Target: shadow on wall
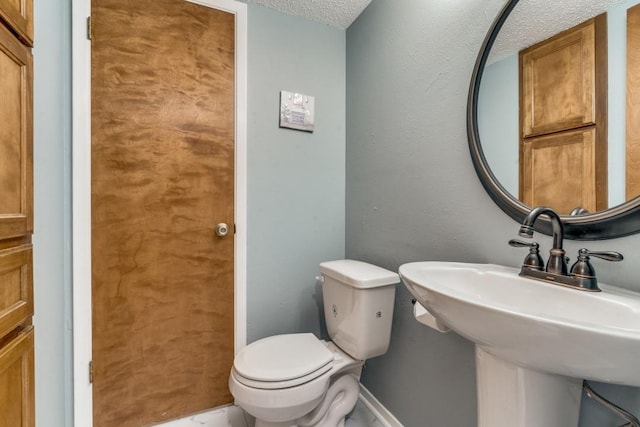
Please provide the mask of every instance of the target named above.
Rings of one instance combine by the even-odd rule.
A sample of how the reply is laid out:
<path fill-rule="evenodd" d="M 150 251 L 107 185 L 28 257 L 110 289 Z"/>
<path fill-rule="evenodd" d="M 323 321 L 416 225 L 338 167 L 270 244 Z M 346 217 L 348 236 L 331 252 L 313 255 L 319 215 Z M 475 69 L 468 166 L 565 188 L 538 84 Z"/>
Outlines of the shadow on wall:
<path fill-rule="evenodd" d="M 318 309 L 318 316 L 319 332 L 320 334 L 319 339 L 329 341 L 330 339 L 326 325 L 324 314 L 323 294 L 322 289 L 322 283 L 319 277 L 316 280 L 314 287 L 313 299 L 315 300 L 316 305 Z"/>

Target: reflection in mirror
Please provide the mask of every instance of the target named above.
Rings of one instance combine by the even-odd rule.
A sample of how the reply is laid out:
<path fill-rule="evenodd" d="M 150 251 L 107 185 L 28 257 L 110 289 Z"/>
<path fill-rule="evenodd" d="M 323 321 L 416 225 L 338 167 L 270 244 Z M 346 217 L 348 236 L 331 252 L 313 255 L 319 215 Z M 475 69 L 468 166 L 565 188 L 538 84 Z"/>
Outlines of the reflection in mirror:
<path fill-rule="evenodd" d="M 484 188 L 495 203 L 507 214 L 517 222 L 522 222 L 533 206 L 522 202 L 513 194 L 515 190 L 506 190 L 504 185 L 497 179 L 487 159 L 480 134 L 478 123 L 480 88 L 488 58 L 505 22 L 510 20 L 512 12 L 526 16 L 525 21 L 538 22 L 534 26 L 545 28 L 552 26 L 555 16 L 569 10 L 568 17 L 585 7 L 586 0 L 573 0 L 571 4 L 564 2 L 543 2 L 551 4 L 540 4 L 541 0 L 522 0 L 522 6 L 519 0 L 508 0 L 492 24 L 482 45 L 472 74 L 467 107 L 467 126 L 470 155 L 477 174 Z M 600 211 L 585 213 L 581 206 L 571 210 L 576 214 L 563 215 L 564 231 L 565 239 L 592 240 L 615 238 L 640 233 L 640 197 L 634 197 L 640 190 L 626 197 L 627 201 Z M 630 33 L 627 55 L 625 59 L 631 72 L 627 76 L 627 126 L 626 134 L 627 140 L 626 161 L 635 162 L 635 166 L 627 168 L 628 175 L 625 179 L 625 184 L 636 183 L 640 189 L 640 129 L 640 77 L 636 70 L 640 69 L 640 4 L 629 9 L 631 21 L 627 27 Z M 531 29 L 514 18 L 510 25 L 512 30 L 523 36 L 530 35 Z M 550 221 L 543 216 L 535 225 L 536 231 L 551 235 L 552 230 Z M 524 7 L 529 7 L 546 14 L 541 19 L 539 15 L 529 17 L 528 13 L 522 13 Z M 615 164 L 609 168 L 612 173 L 625 169 L 623 164 Z M 591 13 L 596 15 L 616 5 L 612 5 Z M 559 27 L 540 40 L 560 31 L 565 27 Z M 490 130 L 499 130 L 505 126 L 502 119 L 498 126 Z M 497 160 L 498 166 L 505 164 L 510 160 Z M 510 142 L 504 137 L 499 137 L 506 146 Z M 560 9 L 549 7 L 554 4 L 561 4 Z M 610 85 L 606 82 L 595 87 L 605 87 Z M 517 108 L 507 108 L 508 112 L 518 111 Z M 507 39 L 516 39 L 515 35 L 503 37 Z M 525 46 L 538 40 L 533 40 L 519 46 Z M 587 4 L 595 4 L 600 0 L 593 0 Z M 562 102 L 552 102 L 548 105 L 562 104 Z M 530 137 L 540 136 L 534 132 Z M 516 145 L 520 142 L 516 134 Z M 545 69 L 554 70 L 550 65 Z M 588 142 L 588 138 L 583 138 L 583 142 Z M 606 152 L 600 157 L 608 157 Z M 618 1 L 614 4 L 620 4 L 624 1 Z M 493 52 L 497 55 L 498 47 Z M 518 134 L 520 126 L 516 125 Z M 579 133 L 580 129 L 572 131 Z M 608 69 L 605 63 L 604 70 Z"/>
<path fill-rule="evenodd" d="M 606 130 L 601 140 L 605 151 L 596 160 L 608 159 L 601 168 L 597 180 L 603 183 L 603 200 L 587 209 L 592 212 L 620 205 L 638 194 L 626 195 L 625 171 L 626 109 L 626 70 L 627 10 L 640 2 L 640 0 L 575 0 L 571 2 L 553 2 L 534 0 L 521 0 L 513 10 L 502 27 L 489 54 L 481 82 L 478 99 L 478 129 L 484 155 L 491 171 L 503 188 L 515 198 L 525 202 L 532 199 L 523 188 L 521 138 L 526 139 L 521 133 L 521 107 L 519 64 L 519 52 L 554 36 L 605 12 L 604 38 L 606 43 L 602 50 L 609 59 L 603 73 L 606 82 L 602 92 L 604 98 L 603 111 L 607 113 L 599 127 Z M 558 158 L 558 165 L 571 165 L 575 158 L 583 155 L 587 152 L 581 148 L 576 151 L 547 151 Z M 540 187 L 547 187 L 552 184 L 540 182 L 545 178 L 553 184 L 552 171 L 537 179 Z M 547 139 L 571 129 L 564 128 L 545 130 Z M 574 208 L 585 208 L 585 206 L 568 206 L 560 212 L 568 216 Z M 595 192 L 595 188 L 581 190 L 570 184 L 570 192 Z M 585 129 L 586 124 L 580 123 L 572 130 Z M 566 146 L 566 140 L 552 144 Z M 575 171 L 576 178 L 582 176 L 581 171 Z M 540 138 L 542 134 L 532 135 Z"/>

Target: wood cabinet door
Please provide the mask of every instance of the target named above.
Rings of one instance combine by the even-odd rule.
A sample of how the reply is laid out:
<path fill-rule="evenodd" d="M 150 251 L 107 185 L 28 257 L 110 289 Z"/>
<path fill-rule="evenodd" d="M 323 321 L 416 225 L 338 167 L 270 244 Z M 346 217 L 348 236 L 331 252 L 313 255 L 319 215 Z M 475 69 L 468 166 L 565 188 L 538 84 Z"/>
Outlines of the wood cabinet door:
<path fill-rule="evenodd" d="M 595 66 L 596 62 L 595 45 L 596 31 L 595 18 L 564 32 L 548 40 L 521 51 L 520 58 L 522 113 L 522 132 L 524 137 L 539 135 L 564 130 L 595 123 Z"/>
<path fill-rule="evenodd" d="M 33 18 L 33 0 L 0 0 L 0 17 L 5 22 L 17 33 L 21 40 L 29 46 L 33 46 L 34 31 Z"/>
<path fill-rule="evenodd" d="M 607 57 L 606 14 L 602 14 L 520 52 L 520 200 L 529 206 L 548 205 L 561 214 L 568 215 L 575 208 L 583 208 L 591 212 L 607 209 Z"/>
<path fill-rule="evenodd" d="M 31 50 L 19 42 L 4 26 L 0 25 L 0 93 L 3 97 L 0 106 L 0 240 L 29 234 L 33 231 L 32 172 L 32 59 Z"/>
<path fill-rule="evenodd" d="M 603 193 L 597 191 L 598 181 L 596 174 L 596 165 L 597 159 L 595 143 L 595 128 L 587 128 L 534 138 L 530 138 L 524 142 L 522 155 L 523 169 L 524 173 L 521 182 L 521 189 L 522 201 L 529 206 L 549 206 L 562 215 L 568 215 L 574 208 L 581 207 L 593 212 L 598 210 L 598 203 L 606 203 L 606 190 L 604 196 L 605 200 L 598 200 L 596 195 Z"/>
<path fill-rule="evenodd" d="M 12 427 L 35 427 L 34 406 L 34 338 L 33 327 L 29 326 L 23 330 L 10 335 L 0 342 L 0 412 L 3 426 Z"/>
<path fill-rule="evenodd" d="M 22 323 L 29 317 L 33 315 L 32 260 L 32 246 L 30 244 L 6 249 L 0 251 L 0 337 L 4 336 Z"/>

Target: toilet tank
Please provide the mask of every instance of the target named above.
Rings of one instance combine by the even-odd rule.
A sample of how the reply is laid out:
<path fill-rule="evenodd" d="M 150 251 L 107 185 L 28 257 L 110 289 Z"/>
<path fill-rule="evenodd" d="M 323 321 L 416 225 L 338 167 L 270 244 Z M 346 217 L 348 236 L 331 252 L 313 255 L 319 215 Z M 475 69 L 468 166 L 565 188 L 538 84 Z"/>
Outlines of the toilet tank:
<path fill-rule="evenodd" d="M 354 260 L 339 260 L 320 263 L 322 282 L 324 313 L 329 336 L 334 343 L 355 359 L 364 360 L 384 354 L 389 347 L 394 304 L 395 286 L 400 280 L 398 274 L 374 265 Z"/>

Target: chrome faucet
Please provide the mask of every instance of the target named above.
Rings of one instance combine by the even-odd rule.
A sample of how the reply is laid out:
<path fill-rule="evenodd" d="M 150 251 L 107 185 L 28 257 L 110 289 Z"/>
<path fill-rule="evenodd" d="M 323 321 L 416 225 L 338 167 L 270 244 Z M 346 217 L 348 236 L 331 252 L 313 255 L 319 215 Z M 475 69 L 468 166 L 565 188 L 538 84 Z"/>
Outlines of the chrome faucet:
<path fill-rule="evenodd" d="M 562 275 L 567 275 L 567 262 L 565 256 L 565 252 L 563 248 L 564 228 L 561 218 L 554 210 L 548 207 L 543 206 L 532 209 L 523 221 L 518 234 L 522 237 L 529 238 L 533 238 L 534 224 L 538 217 L 543 214 L 547 215 L 551 220 L 553 235 L 553 246 L 550 252 L 550 256 L 546 265 L 546 271 L 552 273 Z"/>
<path fill-rule="evenodd" d="M 515 247 L 530 247 L 530 252 L 525 259 L 521 268 L 520 276 L 528 277 L 538 280 L 589 291 L 600 291 L 597 282 L 595 271 L 589 261 L 591 255 L 592 256 L 611 261 L 620 261 L 624 258 L 619 252 L 592 252 L 584 248 L 580 249 L 578 259 L 573 265 L 570 273 L 567 273 L 567 259 L 563 248 L 564 228 L 562 220 L 556 212 L 548 207 L 541 206 L 531 210 L 525 218 L 519 230 L 519 235 L 526 238 L 533 238 L 534 224 L 540 215 L 546 215 L 550 218 L 552 226 L 553 246 L 545 268 L 538 250 L 539 246 L 537 242 L 529 243 L 511 239 L 508 244 Z"/>

